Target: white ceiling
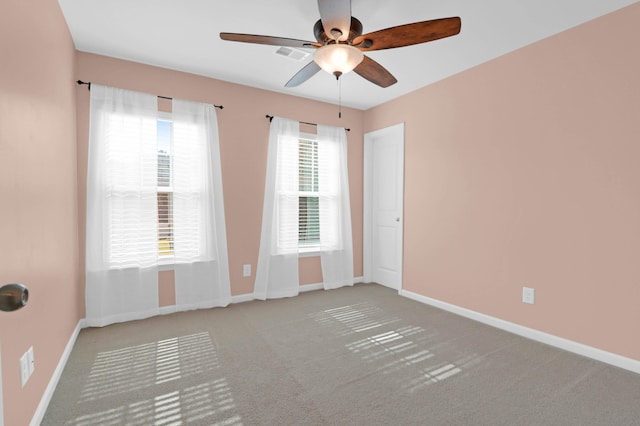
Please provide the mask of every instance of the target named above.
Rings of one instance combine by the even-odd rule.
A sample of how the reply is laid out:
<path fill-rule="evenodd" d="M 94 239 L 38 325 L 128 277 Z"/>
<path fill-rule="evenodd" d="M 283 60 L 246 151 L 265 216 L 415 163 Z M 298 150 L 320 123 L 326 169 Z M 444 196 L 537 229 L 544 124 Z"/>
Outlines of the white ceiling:
<path fill-rule="evenodd" d="M 311 56 L 302 62 L 276 54 L 279 47 L 222 41 L 219 32 L 232 32 L 274 36 L 315 41 L 312 29 L 319 16 L 316 0 L 238 0 L 232 1 L 210 0 L 58 0 L 71 32 L 77 50 L 99 54 L 201 75 L 245 85 L 333 103 L 338 102 L 338 87 L 334 76 L 322 71 L 297 88 L 284 88 L 285 83 L 310 60 Z M 352 14 L 363 23 L 365 33 L 412 22 L 455 16 L 462 17 L 462 29 L 460 35 L 424 44 L 366 53 L 389 70 L 399 82 L 388 88 L 381 88 L 352 73 L 342 76 L 342 105 L 363 109 L 367 109 L 549 36 L 639 1 L 632 0 L 352 0 Z"/>

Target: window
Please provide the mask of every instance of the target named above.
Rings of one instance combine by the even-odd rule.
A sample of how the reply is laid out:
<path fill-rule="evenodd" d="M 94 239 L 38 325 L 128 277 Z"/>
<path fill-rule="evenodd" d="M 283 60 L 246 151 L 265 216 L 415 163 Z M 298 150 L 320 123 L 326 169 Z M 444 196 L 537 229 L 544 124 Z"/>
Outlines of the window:
<path fill-rule="evenodd" d="M 114 322 L 145 317 L 158 312 L 158 270 L 175 269 L 176 306 L 186 309 L 227 305 L 230 298 L 227 251 L 216 113 L 213 105 L 177 99 L 172 99 L 170 116 L 159 112 L 157 96 L 150 94 L 97 85 L 91 89 L 88 162 L 87 167 L 86 309 L 88 322 L 92 325 L 104 325 Z"/>
<path fill-rule="evenodd" d="M 158 211 L 158 255 L 161 257 L 172 256 L 174 252 L 173 229 L 173 191 L 171 137 L 172 133 L 172 123 L 167 115 L 157 121 L 157 159 L 158 163 L 157 172 L 158 187 L 157 191 Z"/>
<path fill-rule="evenodd" d="M 260 247 L 254 290 L 255 297 L 261 299 L 293 296 L 299 293 L 299 257 L 320 256 L 324 288 L 334 288 L 353 284 L 353 256 L 347 163 L 347 141 L 345 128 L 317 124 L 317 134 L 311 135 L 300 133 L 300 122 L 282 117 L 273 117 L 270 128 L 264 201 Z"/>
<path fill-rule="evenodd" d="M 318 187 L 318 146 L 317 141 L 309 137 L 299 139 L 298 157 L 299 189 L 298 217 L 299 215 L 298 232 L 298 243 L 300 248 L 311 248 L 320 244 L 319 196 Z"/>

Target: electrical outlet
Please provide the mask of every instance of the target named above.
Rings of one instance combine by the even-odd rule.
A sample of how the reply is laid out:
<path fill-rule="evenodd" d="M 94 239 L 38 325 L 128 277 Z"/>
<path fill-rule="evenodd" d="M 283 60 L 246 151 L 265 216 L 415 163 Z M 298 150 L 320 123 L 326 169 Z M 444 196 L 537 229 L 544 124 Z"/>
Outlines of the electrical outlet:
<path fill-rule="evenodd" d="M 28 356 L 26 352 L 20 359 L 21 384 L 23 388 L 30 376 L 29 371 Z"/>
<path fill-rule="evenodd" d="M 30 347 L 28 351 L 26 352 L 27 358 L 29 376 L 31 376 L 35 368 L 34 352 L 33 347 Z"/>
<path fill-rule="evenodd" d="M 252 272 L 251 271 L 251 264 L 244 264 L 243 267 L 243 277 L 250 277 Z"/>
<path fill-rule="evenodd" d="M 526 287 L 523 287 L 522 292 L 522 302 L 526 304 L 534 304 L 535 302 L 535 289 Z"/>
<path fill-rule="evenodd" d="M 35 363 L 34 356 L 33 347 L 30 347 L 28 351 L 24 353 L 20 359 L 20 365 L 21 383 L 23 387 L 31 376 L 35 368 Z"/>

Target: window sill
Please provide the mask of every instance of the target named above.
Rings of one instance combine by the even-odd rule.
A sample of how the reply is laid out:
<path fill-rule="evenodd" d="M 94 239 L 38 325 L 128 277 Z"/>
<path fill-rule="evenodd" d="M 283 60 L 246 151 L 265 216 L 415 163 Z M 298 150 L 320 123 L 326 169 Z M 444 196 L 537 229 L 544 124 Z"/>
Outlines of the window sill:
<path fill-rule="evenodd" d="M 305 248 L 299 248 L 299 257 L 317 257 L 321 255 L 321 250 L 317 247 L 307 247 Z"/>
<path fill-rule="evenodd" d="M 172 256 L 165 256 L 158 260 L 158 270 L 161 271 L 174 270 L 174 257 Z"/>

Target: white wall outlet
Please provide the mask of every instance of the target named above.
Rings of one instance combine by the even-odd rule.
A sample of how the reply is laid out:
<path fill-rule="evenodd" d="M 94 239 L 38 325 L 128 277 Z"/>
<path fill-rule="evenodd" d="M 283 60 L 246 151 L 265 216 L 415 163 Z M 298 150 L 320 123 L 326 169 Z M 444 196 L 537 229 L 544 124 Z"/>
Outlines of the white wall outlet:
<path fill-rule="evenodd" d="M 35 369 L 35 365 L 33 347 L 30 347 L 28 351 L 24 353 L 20 359 L 20 365 L 21 383 L 23 388 Z"/>
<path fill-rule="evenodd" d="M 30 376 L 31 376 L 35 368 L 35 364 L 34 353 L 33 347 L 30 347 L 28 351 L 26 352 L 28 365 L 29 375 Z"/>
<path fill-rule="evenodd" d="M 251 270 L 251 264 L 244 264 L 243 267 L 243 277 L 250 277 L 252 273 Z"/>
<path fill-rule="evenodd" d="M 523 287 L 522 292 L 522 302 L 526 304 L 534 304 L 535 302 L 535 289 L 526 287 Z"/>
<path fill-rule="evenodd" d="M 26 352 L 20 359 L 20 365 L 21 383 L 22 387 L 24 387 L 30 376 L 29 375 L 29 370 L 28 357 Z"/>

